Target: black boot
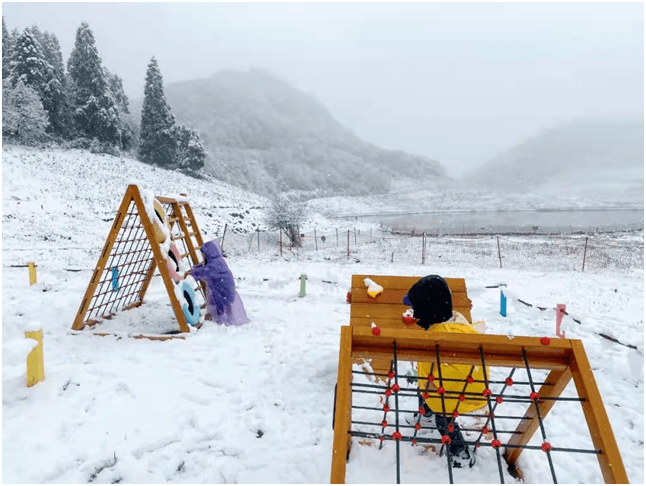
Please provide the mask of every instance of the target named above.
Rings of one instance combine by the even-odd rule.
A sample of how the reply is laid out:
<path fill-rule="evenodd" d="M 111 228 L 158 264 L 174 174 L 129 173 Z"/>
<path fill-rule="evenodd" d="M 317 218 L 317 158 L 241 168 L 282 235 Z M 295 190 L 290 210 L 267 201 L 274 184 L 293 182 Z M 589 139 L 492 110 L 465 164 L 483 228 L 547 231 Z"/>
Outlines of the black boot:
<path fill-rule="evenodd" d="M 472 467 L 475 463 L 476 460 L 475 453 L 470 450 L 464 439 L 458 424 L 454 422 L 453 424 L 454 428 L 453 432 L 449 432 L 448 427 L 448 422 L 447 418 L 437 413 L 435 417 L 436 426 L 442 436 L 447 435 L 451 438 L 450 446 L 450 450 L 453 467 L 458 468 Z"/>

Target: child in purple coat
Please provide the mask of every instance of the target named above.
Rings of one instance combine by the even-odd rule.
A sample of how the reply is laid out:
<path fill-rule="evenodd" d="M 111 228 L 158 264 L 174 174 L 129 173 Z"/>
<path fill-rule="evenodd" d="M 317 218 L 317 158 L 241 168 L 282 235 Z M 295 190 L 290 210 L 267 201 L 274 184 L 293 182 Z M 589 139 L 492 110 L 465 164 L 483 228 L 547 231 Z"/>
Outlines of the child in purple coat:
<path fill-rule="evenodd" d="M 204 262 L 193 267 L 191 274 L 196 280 L 205 282 L 207 289 L 207 304 L 213 320 L 219 324 L 234 325 L 241 325 L 249 322 L 241 299 L 236 290 L 233 275 L 224 259 L 220 245 L 219 240 L 215 239 L 203 244 L 201 250 L 204 257 Z"/>

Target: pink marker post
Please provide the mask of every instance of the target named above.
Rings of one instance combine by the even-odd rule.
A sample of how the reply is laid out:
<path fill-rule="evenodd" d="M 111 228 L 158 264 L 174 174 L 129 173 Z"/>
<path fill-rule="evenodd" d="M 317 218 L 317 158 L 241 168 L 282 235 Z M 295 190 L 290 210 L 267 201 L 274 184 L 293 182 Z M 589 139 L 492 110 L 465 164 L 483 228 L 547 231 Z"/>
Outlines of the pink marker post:
<path fill-rule="evenodd" d="M 560 338 L 565 338 L 565 332 L 560 329 L 563 316 L 565 312 L 566 306 L 565 304 L 557 304 L 556 311 L 556 335 Z"/>

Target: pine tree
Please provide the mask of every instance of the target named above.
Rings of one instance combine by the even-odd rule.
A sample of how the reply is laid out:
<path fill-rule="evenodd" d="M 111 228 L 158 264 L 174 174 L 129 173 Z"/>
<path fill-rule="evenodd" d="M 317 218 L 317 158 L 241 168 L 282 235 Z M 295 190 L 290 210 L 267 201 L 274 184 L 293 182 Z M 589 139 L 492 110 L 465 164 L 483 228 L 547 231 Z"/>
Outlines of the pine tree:
<path fill-rule="evenodd" d="M 72 91 L 74 95 L 72 105 L 74 109 L 77 129 L 91 139 L 95 138 L 99 141 L 114 144 L 120 143 L 121 135 L 119 128 L 119 116 L 116 104 L 110 92 L 103 70 L 93 34 L 87 23 L 83 22 L 77 30 L 74 48 L 68 61 L 68 70 L 74 83 Z"/>
<path fill-rule="evenodd" d="M 19 79 L 14 87 L 9 79 L 4 79 L 2 89 L 2 131 L 3 137 L 20 143 L 31 144 L 45 138 L 45 130 L 48 124 L 47 115 L 37 92 L 32 88 L 26 85 Z"/>
<path fill-rule="evenodd" d="M 111 93 L 118 107 L 126 114 L 130 113 L 129 110 L 129 101 L 123 87 L 123 81 L 118 75 L 110 73 L 110 71 L 106 68 L 104 68 L 104 73 L 108 81 L 108 85 Z"/>
<path fill-rule="evenodd" d="M 206 157 L 204 147 L 197 131 L 183 125 L 176 128 L 176 137 L 178 145 L 176 159 L 176 163 L 179 168 L 192 172 L 196 172 L 203 168 Z"/>
<path fill-rule="evenodd" d="M 175 161 L 177 146 L 175 134 L 175 120 L 172 114 L 170 105 L 167 104 L 163 87 L 163 79 L 156 59 L 153 57 L 148 66 L 147 70 L 141 121 L 139 155 L 141 161 L 150 164 L 169 168 L 175 166 Z"/>
<path fill-rule="evenodd" d="M 14 87 L 19 80 L 36 91 L 40 95 L 42 94 L 47 66 L 40 44 L 36 39 L 28 27 L 23 32 L 17 39 L 12 51 L 10 61 L 10 69 L 9 76 Z"/>
<path fill-rule="evenodd" d="M 8 78 L 10 70 L 10 58 L 13 44 L 12 39 L 6 27 L 5 20 L 4 16 L 2 16 L 2 79 Z"/>
<path fill-rule="evenodd" d="M 45 31 L 40 38 L 41 45 L 48 67 L 45 76 L 42 96 L 44 108 L 47 110 L 50 124 L 50 132 L 63 136 L 69 136 L 72 122 L 72 118 L 70 109 L 66 94 L 66 81 L 65 70 L 60 45 L 56 36 Z"/>

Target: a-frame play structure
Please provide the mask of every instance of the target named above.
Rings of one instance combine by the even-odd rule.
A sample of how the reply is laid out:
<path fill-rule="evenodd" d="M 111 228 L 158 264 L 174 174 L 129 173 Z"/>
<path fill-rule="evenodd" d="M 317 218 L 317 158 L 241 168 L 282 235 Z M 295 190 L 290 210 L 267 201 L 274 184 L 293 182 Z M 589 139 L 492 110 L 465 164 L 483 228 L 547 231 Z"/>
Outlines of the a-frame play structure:
<path fill-rule="evenodd" d="M 201 292 L 204 297 L 204 288 L 198 285 L 190 278 L 195 288 L 190 287 L 182 272 L 177 272 L 181 267 L 189 269 L 202 261 L 199 250 L 204 243 L 189 202 L 183 195 L 177 198 L 153 196 L 151 191 L 143 191 L 136 185 L 129 185 L 119 208 L 89 284 L 74 321 L 72 329 L 78 331 L 111 318 L 118 312 L 131 309 L 142 305 L 151 280 L 157 269 L 163 281 L 181 333 L 190 333 L 189 324 L 199 328 L 200 311 L 195 301 L 195 292 Z M 142 334 L 131 337 L 151 337 Z M 158 336 L 153 339 L 165 339 Z"/>

